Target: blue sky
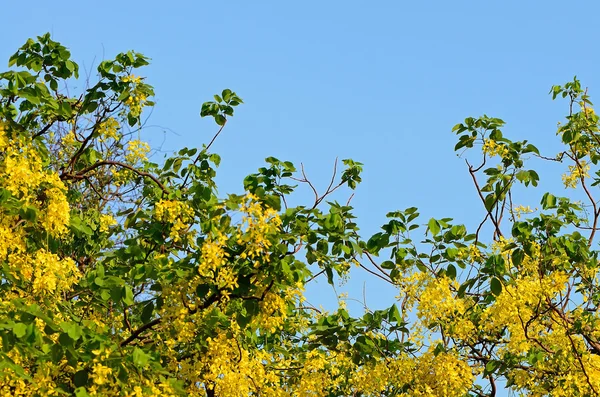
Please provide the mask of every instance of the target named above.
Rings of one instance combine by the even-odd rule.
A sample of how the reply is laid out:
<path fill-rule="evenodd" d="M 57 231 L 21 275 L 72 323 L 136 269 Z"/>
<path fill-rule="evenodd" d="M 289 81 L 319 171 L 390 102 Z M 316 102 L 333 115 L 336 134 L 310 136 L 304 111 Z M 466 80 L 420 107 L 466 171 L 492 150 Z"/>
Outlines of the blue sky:
<path fill-rule="evenodd" d="M 486 114 L 507 120 L 506 136 L 529 140 L 551 156 L 559 150 L 556 126 L 568 110 L 566 102 L 552 102 L 548 92 L 552 84 L 562 84 L 577 75 L 593 96 L 600 91 L 597 15 L 600 9 L 598 2 L 453 1 L 380 1 L 224 2 L 184 1 L 117 1 L 89 2 L 66 0 L 59 2 L 5 2 L 2 13 L 0 59 L 6 59 L 28 38 L 48 31 L 71 50 L 76 61 L 87 68 L 130 48 L 154 59 L 145 72 L 148 83 L 155 85 L 157 105 L 151 117 L 146 138 L 164 151 L 207 143 L 215 132 L 215 124 L 198 116 L 201 104 L 226 87 L 235 90 L 245 101 L 213 148 L 224 158 L 219 172 L 220 192 L 240 192 L 243 177 L 257 169 L 268 155 L 305 164 L 309 177 L 325 188 L 334 158 L 352 158 L 365 164 L 364 180 L 353 200 L 364 235 L 376 232 L 388 211 L 418 206 L 425 222 L 431 217 L 451 217 L 470 226 L 476 226 L 483 213 L 463 162 L 452 150 L 456 140 L 450 129 L 466 117 Z M 371 307 L 388 307 L 395 293 L 369 278 L 359 278 L 342 288 L 361 300 L 364 282 Z M 560 168 L 543 166 L 555 179 L 543 175 L 541 188 L 526 191 L 521 202 L 536 205 L 546 189 L 560 189 Z M 314 304 L 330 292 L 322 289 L 310 291 Z M 297 199 L 311 199 L 307 189 Z"/>

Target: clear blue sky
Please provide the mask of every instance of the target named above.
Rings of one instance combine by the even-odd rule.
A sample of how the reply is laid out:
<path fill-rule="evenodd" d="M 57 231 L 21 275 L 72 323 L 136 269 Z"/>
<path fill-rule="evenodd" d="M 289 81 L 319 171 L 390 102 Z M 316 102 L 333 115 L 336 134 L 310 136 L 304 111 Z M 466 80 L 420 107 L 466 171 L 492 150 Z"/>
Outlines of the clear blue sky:
<path fill-rule="evenodd" d="M 154 59 L 144 73 L 156 89 L 157 104 L 149 124 L 158 126 L 147 131 L 149 140 L 167 150 L 206 143 L 215 131 L 214 123 L 199 118 L 200 105 L 225 87 L 235 90 L 245 101 L 213 148 L 224 157 L 219 173 L 220 193 L 240 192 L 242 178 L 262 165 L 267 155 L 305 164 L 309 175 L 324 188 L 335 156 L 357 159 L 365 164 L 364 181 L 353 200 L 364 234 L 376 232 L 387 211 L 418 205 L 424 218 L 450 216 L 473 227 L 483 214 L 463 163 L 452 150 L 456 140 L 450 129 L 466 117 L 486 114 L 507 120 L 506 135 L 519 139 L 528 139 L 553 156 L 557 150 L 556 123 L 563 118 L 567 103 L 550 101 L 549 86 L 566 82 L 576 74 L 590 90 L 591 97 L 600 92 L 599 57 L 597 49 L 599 3 L 591 1 L 451 1 L 295 1 L 113 1 L 94 2 L 65 0 L 59 1 L 4 2 L 2 13 L 0 59 L 6 59 L 28 38 L 48 31 L 68 47 L 79 64 L 87 67 L 124 50 L 134 49 Z M 394 293 L 367 278 L 367 301 L 373 307 L 389 306 Z M 522 202 L 537 204 L 546 186 L 561 188 L 559 182 L 544 181 L 543 187 L 528 191 Z M 353 296 L 362 297 L 362 278 L 345 286 Z M 311 291 L 315 304 L 320 300 L 316 291 Z"/>

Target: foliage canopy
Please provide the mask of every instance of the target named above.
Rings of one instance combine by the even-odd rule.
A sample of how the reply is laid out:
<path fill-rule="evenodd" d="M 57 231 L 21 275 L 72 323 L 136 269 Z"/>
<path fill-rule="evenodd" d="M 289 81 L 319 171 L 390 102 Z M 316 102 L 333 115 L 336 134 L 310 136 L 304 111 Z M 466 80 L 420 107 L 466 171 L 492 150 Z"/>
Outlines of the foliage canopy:
<path fill-rule="evenodd" d="M 357 188 L 363 164 L 348 159 L 323 194 L 291 163 L 268 157 L 265 166 L 244 179 L 245 194 L 218 197 L 214 180 L 220 156 L 210 152 L 211 142 L 202 148 L 184 148 L 159 164 L 149 161 L 150 146 L 139 138 L 144 108 L 152 106 L 153 88 L 135 73 L 149 61 L 139 53 L 127 52 L 98 64 L 96 81 L 75 95 L 67 87 L 80 73 L 68 50 L 46 34 L 28 42 L 9 59 L 10 70 L 0 74 L 0 394 L 4 396 L 330 396 L 495 396 L 501 379 L 511 389 L 529 396 L 591 396 L 600 394 L 600 297 L 598 252 L 594 243 L 600 210 L 593 188 L 600 183 L 600 121 L 578 80 L 552 88 L 551 95 L 568 99 L 569 114 L 557 130 L 565 149 L 555 157 L 542 156 L 531 143 L 506 139 L 501 132 L 504 122 L 492 117 L 469 118 L 454 127 L 461 155 L 474 155 L 467 163 L 485 217 L 474 232 L 448 218 L 421 221 L 416 208 L 387 213 L 388 221 L 376 235 L 361 238 L 350 205 L 327 200 L 335 190 Z M 335 284 L 356 264 L 397 288 L 399 298 L 385 310 L 368 310 L 355 318 L 343 305 L 327 313 L 305 302 L 304 286 L 320 276 Z M 567 164 L 564 186 L 582 191 L 583 203 L 546 192 L 537 211 L 518 205 L 515 185 L 537 186 L 539 173 L 524 166 L 531 156 Z M 216 138 L 242 100 L 228 88 L 201 107 L 201 116 L 213 117 L 219 129 Z M 290 208 L 286 200 L 298 185 L 307 185 L 314 193 L 314 202 Z M 491 236 L 484 236 L 486 222 L 492 228 Z"/>

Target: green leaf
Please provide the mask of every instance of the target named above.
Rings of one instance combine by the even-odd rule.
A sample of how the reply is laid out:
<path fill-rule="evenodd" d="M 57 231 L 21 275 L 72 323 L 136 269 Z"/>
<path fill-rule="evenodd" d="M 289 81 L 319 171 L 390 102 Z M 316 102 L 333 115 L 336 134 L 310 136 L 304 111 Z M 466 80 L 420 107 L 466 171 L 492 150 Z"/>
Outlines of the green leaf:
<path fill-rule="evenodd" d="M 79 387 L 75 389 L 75 396 L 78 397 L 89 397 L 89 395 L 87 392 L 85 387 Z"/>
<path fill-rule="evenodd" d="M 77 324 L 69 324 L 69 325 L 67 329 L 67 333 L 70 338 L 76 341 L 77 340 L 81 337 L 83 332 L 82 331 L 81 327 Z"/>
<path fill-rule="evenodd" d="M 383 262 L 382 262 L 380 266 L 381 268 L 389 270 L 394 269 L 396 268 L 396 264 L 392 261 L 388 260 Z"/>
<path fill-rule="evenodd" d="M 21 338 L 25 336 L 27 332 L 27 325 L 23 323 L 16 323 L 13 327 L 13 332 L 16 337 L 20 339 Z"/>
<path fill-rule="evenodd" d="M 251 299 L 252 300 L 248 300 L 244 301 L 243 305 L 247 312 L 249 316 L 253 316 L 259 313 L 259 305 L 258 301 Z"/>
<path fill-rule="evenodd" d="M 141 318 L 142 322 L 144 323 L 148 323 L 152 318 L 152 317 L 154 310 L 154 303 L 150 300 L 144 307 L 142 311 Z"/>
<path fill-rule="evenodd" d="M 226 120 L 226 119 L 223 115 L 219 114 L 216 114 L 214 117 L 215 121 L 219 126 L 223 126 L 225 124 Z"/>
<path fill-rule="evenodd" d="M 487 375 L 494 373 L 495 370 L 500 367 L 500 362 L 496 360 L 490 360 L 485 366 L 485 370 L 484 374 Z"/>
<path fill-rule="evenodd" d="M 123 289 L 123 295 L 122 299 L 124 304 L 128 306 L 130 306 L 134 304 L 134 297 L 133 292 L 130 286 L 124 286 Z"/>
<path fill-rule="evenodd" d="M 542 198 L 541 203 L 543 209 L 551 209 L 556 208 L 556 206 L 557 198 L 553 195 L 549 193 L 545 193 Z"/>
<path fill-rule="evenodd" d="M 446 270 L 446 275 L 451 279 L 456 279 L 457 272 L 456 268 L 453 264 L 449 264 Z"/>
<path fill-rule="evenodd" d="M 524 258 L 524 253 L 522 249 L 518 248 L 513 251 L 511 255 L 512 263 L 514 266 L 518 268 L 522 263 Z"/>
<path fill-rule="evenodd" d="M 26 206 L 28 207 L 23 207 L 19 212 L 20 217 L 23 219 L 28 221 L 34 223 L 37 219 L 38 212 L 36 208 L 31 206 Z"/>
<path fill-rule="evenodd" d="M 501 294 L 503 287 L 501 282 L 498 278 L 494 277 L 493 277 L 490 282 L 490 287 L 491 291 L 495 296 L 499 296 Z"/>
<path fill-rule="evenodd" d="M 231 98 L 232 94 L 232 91 L 229 89 L 224 89 L 222 92 L 222 97 L 225 102 L 229 102 Z"/>
<path fill-rule="evenodd" d="M 144 352 L 144 351 L 139 348 L 135 347 L 133 354 L 133 360 L 134 364 L 138 367 L 145 367 L 148 363 L 150 356 Z"/>
<path fill-rule="evenodd" d="M 81 370 L 77 372 L 76 372 L 73 377 L 73 382 L 76 387 L 82 387 L 86 385 L 88 381 L 88 371 L 86 370 Z"/>
<path fill-rule="evenodd" d="M 388 315 L 388 320 L 391 321 L 395 322 L 398 324 L 402 322 L 402 318 L 398 308 L 397 308 L 396 304 L 393 304 L 389 310 Z"/>
<path fill-rule="evenodd" d="M 434 236 L 438 235 L 441 229 L 440 230 L 440 225 L 438 221 L 433 218 L 431 218 L 428 223 L 428 227 L 433 236 Z"/>

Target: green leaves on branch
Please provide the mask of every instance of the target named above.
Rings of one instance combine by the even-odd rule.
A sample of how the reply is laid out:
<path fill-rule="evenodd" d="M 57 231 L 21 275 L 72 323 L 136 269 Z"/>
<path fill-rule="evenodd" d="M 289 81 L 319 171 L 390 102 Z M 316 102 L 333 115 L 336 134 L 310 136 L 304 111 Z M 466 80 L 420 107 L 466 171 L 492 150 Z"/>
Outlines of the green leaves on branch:
<path fill-rule="evenodd" d="M 235 107 L 243 103 L 242 99 L 234 92 L 228 89 L 222 91 L 221 95 L 214 95 L 215 101 L 205 102 L 202 106 L 200 114 L 202 118 L 209 116 L 213 117 L 217 125 L 222 126 L 225 124 L 228 116 L 233 116 Z"/>

